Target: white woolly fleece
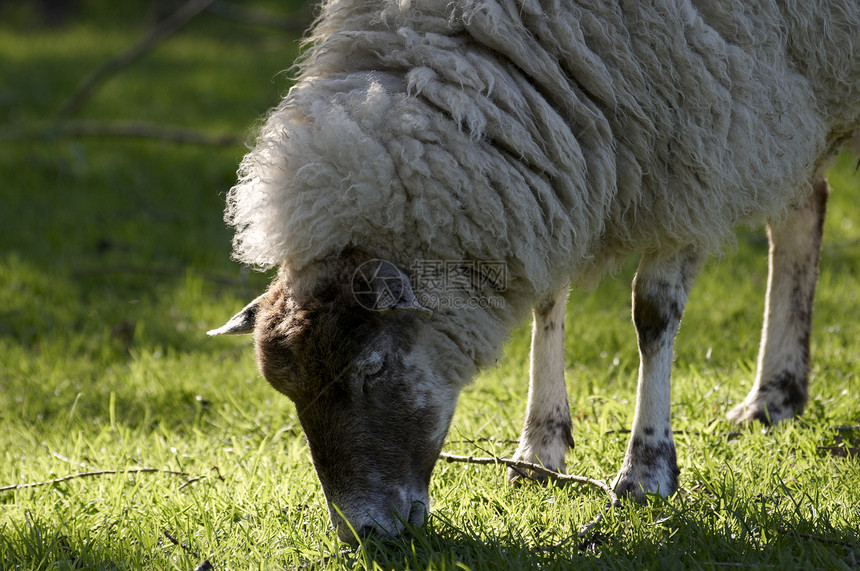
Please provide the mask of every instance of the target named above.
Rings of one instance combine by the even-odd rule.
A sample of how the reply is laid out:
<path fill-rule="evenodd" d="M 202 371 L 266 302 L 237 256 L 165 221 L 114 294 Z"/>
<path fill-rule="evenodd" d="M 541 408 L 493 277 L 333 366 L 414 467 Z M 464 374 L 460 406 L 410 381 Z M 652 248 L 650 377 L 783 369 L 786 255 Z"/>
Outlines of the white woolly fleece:
<path fill-rule="evenodd" d="M 811 175 L 839 146 L 857 137 L 860 118 L 860 5 L 857 0 L 655 0 L 649 1 L 477 0 L 327 0 L 315 26 L 294 87 L 271 114 L 241 166 L 239 183 L 229 192 L 226 220 L 235 227 L 235 259 L 262 269 L 285 263 L 294 271 L 355 245 L 392 260 L 504 260 L 511 280 L 505 299 L 515 309 L 500 320 L 519 319 L 537 297 L 567 281 L 591 283 L 629 253 L 675 249 L 693 245 L 712 252 L 731 240 L 735 225 L 777 217 L 809 190 Z"/>

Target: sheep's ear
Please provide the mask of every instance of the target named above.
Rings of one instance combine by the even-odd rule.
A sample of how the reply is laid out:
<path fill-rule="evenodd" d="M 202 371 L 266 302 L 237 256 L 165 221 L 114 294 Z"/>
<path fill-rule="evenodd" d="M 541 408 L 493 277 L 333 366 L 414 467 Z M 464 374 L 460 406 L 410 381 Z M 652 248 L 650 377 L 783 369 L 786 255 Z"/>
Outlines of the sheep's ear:
<path fill-rule="evenodd" d="M 210 336 L 226 335 L 245 334 L 252 333 L 254 329 L 256 317 L 258 310 L 259 304 L 263 296 L 260 296 L 247 305 L 222 326 L 216 329 L 212 329 L 206 333 Z"/>
<path fill-rule="evenodd" d="M 386 309 L 393 311 L 414 311 L 424 317 L 429 317 L 433 314 L 432 310 L 420 304 L 411 286 L 411 283 L 404 274 L 405 281 L 403 283 L 401 294 L 393 305 Z"/>
<path fill-rule="evenodd" d="M 367 309 L 378 311 L 414 311 L 426 317 L 432 316 L 432 311 L 420 303 L 415 294 L 408 276 L 395 265 L 383 260 L 371 260 L 360 265 L 355 271 L 352 281 L 352 289 L 354 297 L 359 304 Z"/>

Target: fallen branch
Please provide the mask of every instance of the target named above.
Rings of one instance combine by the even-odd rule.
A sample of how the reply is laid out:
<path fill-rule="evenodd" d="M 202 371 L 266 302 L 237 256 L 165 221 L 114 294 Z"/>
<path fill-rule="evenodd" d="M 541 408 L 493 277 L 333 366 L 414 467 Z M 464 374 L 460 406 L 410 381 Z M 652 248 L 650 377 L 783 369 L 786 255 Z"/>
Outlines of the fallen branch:
<path fill-rule="evenodd" d="M 860 425 L 838 425 L 831 427 L 833 431 L 842 432 L 860 432 Z"/>
<path fill-rule="evenodd" d="M 584 476 L 560 473 L 546 468 L 538 464 L 512 459 L 497 457 L 477 457 L 456 455 L 442 452 L 439 457 L 449 462 L 458 462 L 485 465 L 486 464 L 500 464 L 520 470 L 533 472 L 553 479 L 559 482 L 575 482 L 590 485 L 598 488 L 607 494 L 613 505 L 619 505 L 619 499 L 610 486 L 602 481 Z"/>
<path fill-rule="evenodd" d="M 196 483 L 201 480 L 202 480 L 211 476 L 203 475 L 197 477 L 189 479 L 176 490 L 180 491 L 189 486 Z M 220 469 L 216 466 L 212 466 L 211 471 L 215 472 L 216 475 L 219 480 L 224 481 L 224 477 L 220 473 Z"/>
<path fill-rule="evenodd" d="M 56 484 L 76 479 L 109 475 L 145 473 L 161 473 L 182 476 L 188 476 L 189 473 L 148 467 L 142 468 L 117 469 L 113 470 L 101 470 L 76 473 L 46 481 L 0 486 L 0 492 L 25 489 Z"/>
<path fill-rule="evenodd" d="M 66 101 L 59 112 L 59 117 L 70 117 L 76 114 L 97 89 L 111 77 L 151 50 L 157 45 L 174 34 L 212 4 L 213 0 L 189 0 L 174 13 L 155 26 L 146 36 L 133 46 L 110 59 L 85 80 Z"/>
<path fill-rule="evenodd" d="M 173 535 L 169 531 L 165 530 L 163 532 L 164 536 L 174 544 L 182 549 L 196 559 L 200 560 L 201 555 L 186 543 L 182 543 Z M 214 568 L 208 559 L 204 559 L 195 569 L 195 571 L 213 571 Z"/>
<path fill-rule="evenodd" d="M 607 494 L 610 501 L 606 507 L 610 508 L 620 506 L 620 502 L 618 497 L 610 486 L 604 482 L 595 479 L 577 475 L 563 474 L 546 468 L 538 464 L 517 460 L 495 457 L 481 457 L 463 456 L 446 453 L 440 453 L 439 457 L 449 462 L 460 462 L 478 464 L 501 464 L 513 468 L 529 478 L 528 472 L 539 474 L 560 482 L 575 482 L 590 485 L 598 488 Z M 601 511 L 594 519 L 583 526 L 577 534 L 579 538 L 584 538 L 597 526 L 602 522 L 605 512 Z"/>
<path fill-rule="evenodd" d="M 483 465 L 488 464 L 501 464 L 513 468 L 528 477 L 528 471 L 545 476 L 559 482 L 572 482 L 584 484 L 599 488 L 609 497 L 608 508 L 620 506 L 620 501 L 611 486 L 602 481 L 583 476 L 560 473 L 546 468 L 538 464 L 512 459 L 496 457 L 478 457 L 457 455 L 441 452 L 439 457 L 449 462 L 459 462 Z M 605 512 L 601 512 L 590 522 L 583 526 L 577 535 L 581 538 L 585 537 L 593 528 L 601 523 Z"/>
<path fill-rule="evenodd" d="M 848 548 L 855 546 L 856 544 L 849 541 L 814 534 L 794 531 L 784 528 L 777 528 L 777 531 L 785 535 L 796 535 L 800 537 L 824 543 L 840 545 Z"/>
<path fill-rule="evenodd" d="M 90 121 L 67 121 L 36 127 L 4 129 L 0 133 L 0 140 L 54 139 L 62 137 L 118 137 L 138 139 L 147 139 L 171 143 L 224 147 L 241 145 L 243 137 L 233 134 L 213 134 L 189 128 L 158 125 L 143 122 L 129 121 L 108 122 Z"/>
<path fill-rule="evenodd" d="M 516 439 L 498 439 L 491 437 L 481 437 L 473 439 L 464 438 L 456 440 L 448 440 L 447 444 L 473 444 L 477 442 L 486 442 L 495 444 L 518 445 L 520 440 Z"/>
<path fill-rule="evenodd" d="M 200 554 L 185 543 L 181 543 L 177 538 L 168 531 L 164 529 L 163 533 L 166 538 L 172 543 L 187 552 L 194 557 L 198 559 L 200 558 Z"/>
<path fill-rule="evenodd" d="M 267 27 L 294 33 L 302 33 L 308 28 L 312 20 L 311 3 L 306 4 L 303 8 L 290 15 L 284 15 L 263 10 L 246 7 L 236 3 L 216 0 L 208 8 L 209 12 L 224 18 L 252 25 Z"/>
<path fill-rule="evenodd" d="M 821 452 L 827 453 L 833 456 L 846 458 L 851 457 L 856 457 L 860 456 L 860 447 L 825 446 L 818 446 L 817 449 Z"/>

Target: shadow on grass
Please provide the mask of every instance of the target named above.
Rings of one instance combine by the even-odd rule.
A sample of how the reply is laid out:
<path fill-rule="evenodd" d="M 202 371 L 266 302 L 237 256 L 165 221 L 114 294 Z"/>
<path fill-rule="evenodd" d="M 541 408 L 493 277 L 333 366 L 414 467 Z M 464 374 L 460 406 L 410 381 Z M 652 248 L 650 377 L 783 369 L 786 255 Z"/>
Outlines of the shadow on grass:
<path fill-rule="evenodd" d="M 193 569 L 204 562 L 201 557 L 167 533 L 160 537 L 146 542 L 125 533 L 117 534 L 113 524 L 98 526 L 85 535 L 68 529 L 51 527 L 27 515 L 24 520 L 0 528 L 0 569 L 24 569 L 31 571 L 46 569 L 99 569 L 103 570 L 154 569 L 167 567 Z M 147 549 L 143 543 L 155 543 L 154 549 Z"/>
<path fill-rule="evenodd" d="M 716 504 L 713 511 L 674 501 L 659 501 L 655 511 L 669 515 L 654 520 L 654 506 L 627 505 L 613 512 L 584 539 L 575 535 L 545 546 L 512 525 L 502 530 L 459 528 L 435 513 L 426 529 L 413 530 L 410 536 L 384 542 L 373 540 L 365 541 L 357 550 L 344 550 L 335 556 L 307 562 L 297 568 L 316 569 L 338 566 L 363 569 L 493 569 L 688 569 L 693 568 L 720 569 L 728 567 L 756 568 L 762 566 L 780 569 L 850 567 L 860 551 L 860 536 L 855 529 L 836 523 L 824 513 L 811 519 L 770 507 L 763 509 L 760 498 L 747 500 L 735 498 L 730 506 Z M 726 514 L 735 522 L 726 523 Z"/>
<path fill-rule="evenodd" d="M 584 539 L 575 535 L 559 540 L 553 530 L 530 530 L 517 523 L 518 514 L 508 513 L 509 525 L 492 529 L 485 524 L 458 524 L 447 520 L 444 514 L 433 513 L 426 528 L 411 529 L 403 536 L 385 541 L 369 539 L 353 550 L 339 543 L 339 551 L 304 561 L 288 560 L 240 561 L 241 552 L 218 553 L 218 545 L 210 545 L 208 554 L 190 538 L 174 536 L 149 524 L 136 531 L 124 513 L 84 531 L 54 527 L 27 516 L 0 529 L 0 564 L 5 568 L 48 569 L 91 569 L 159 568 L 167 561 L 189 570 L 208 560 L 214 570 L 260 565 L 273 569 L 572 569 L 684 569 L 765 568 L 784 569 L 809 568 L 851 568 L 860 550 L 860 534 L 828 513 L 805 515 L 797 507 L 811 498 L 794 498 L 781 507 L 760 498 L 716 497 L 712 505 L 695 505 L 690 502 L 658 500 L 647 506 L 628 504 L 607 514 L 607 518 Z M 267 548 L 262 545 L 247 545 L 248 553 L 266 553 Z M 157 533 L 158 537 L 142 538 L 141 533 Z M 330 544 L 331 537 L 321 539 L 321 544 Z"/>
<path fill-rule="evenodd" d="M 0 527 L 0 565 L 4 569 L 25 569 L 29 570 L 52 569 L 126 569 L 127 565 L 115 561 L 94 542 L 88 541 L 82 544 L 71 537 L 63 530 L 53 529 L 39 522 L 32 522 L 29 516 L 22 522 Z"/>

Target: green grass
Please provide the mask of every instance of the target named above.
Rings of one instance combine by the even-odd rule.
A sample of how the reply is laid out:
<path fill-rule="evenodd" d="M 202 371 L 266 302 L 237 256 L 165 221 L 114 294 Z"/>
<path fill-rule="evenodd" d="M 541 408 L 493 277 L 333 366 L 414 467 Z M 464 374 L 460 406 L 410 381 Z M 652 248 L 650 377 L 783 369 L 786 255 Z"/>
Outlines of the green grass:
<path fill-rule="evenodd" d="M 815 317 L 811 400 L 805 417 L 766 431 L 756 426 L 734 436 L 723 414 L 748 391 L 754 372 L 766 275 L 766 243 L 760 230 L 740 233 L 737 250 L 706 266 L 691 297 L 677 345 L 672 407 L 683 489 L 677 498 L 613 510 L 585 541 L 574 534 L 604 508 L 605 498 L 598 490 L 576 486 L 506 486 L 501 467 L 439 463 L 432 478 L 433 515 L 427 529 L 388 544 L 369 542 L 354 552 L 336 541 L 293 407 L 257 374 L 249 339 L 208 339 L 203 332 L 221 323 L 264 287 L 269 277 L 246 273 L 229 260 L 230 233 L 221 220 L 223 201 L 244 148 L 199 147 L 120 139 L 75 139 L 53 136 L 1 139 L 23 127 L 49 125 L 66 97 L 98 65 L 145 33 L 137 21 L 146 8 L 129 2 L 120 15 L 95 0 L 82 3 L 82 16 L 57 29 L 40 28 L 26 9 L 0 13 L 0 433 L 0 485 L 38 482 L 80 472 L 153 467 L 161 472 L 82 477 L 51 485 L 0 492 L 0 569 L 192 569 L 207 558 L 216 569 L 315 567 L 446 569 L 517 568 L 856 568 L 860 553 L 860 462 L 838 452 L 860 446 L 859 360 L 857 342 L 860 337 L 860 222 L 855 204 L 860 185 L 853 158 L 843 155 L 835 168 Z M 203 14 L 175 37 L 109 81 L 81 111 L 81 119 L 134 120 L 242 135 L 288 86 L 281 75 L 296 53 L 295 37 Z M 569 471 L 610 480 L 621 463 L 633 412 L 637 358 L 628 307 L 634 259 L 613 279 L 606 279 L 595 294 L 574 292 L 569 303 L 567 372 L 576 447 L 569 456 Z M 501 363 L 464 390 L 445 449 L 454 453 L 511 455 L 521 426 L 527 388 L 528 327 L 515 331 Z M 282 10 L 275 1 L 253 4 Z"/>

